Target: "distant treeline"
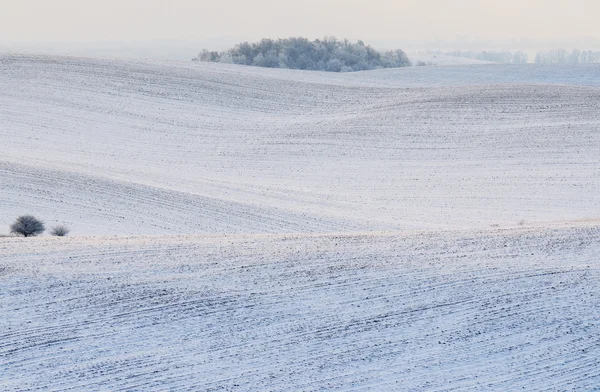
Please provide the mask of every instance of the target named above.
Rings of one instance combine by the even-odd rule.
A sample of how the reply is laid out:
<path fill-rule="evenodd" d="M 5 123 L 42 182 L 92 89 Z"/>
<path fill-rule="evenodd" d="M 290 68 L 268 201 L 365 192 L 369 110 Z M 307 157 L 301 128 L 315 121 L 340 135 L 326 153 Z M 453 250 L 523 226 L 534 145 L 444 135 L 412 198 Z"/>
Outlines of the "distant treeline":
<path fill-rule="evenodd" d="M 204 50 L 193 60 L 198 61 L 229 63 L 274 68 L 280 68 L 327 71 L 332 72 L 346 72 L 387 68 L 402 67 L 411 65 L 410 61 L 405 53 L 401 50 L 388 51 L 381 53 L 362 41 L 352 42 L 331 37 L 320 40 L 311 41 L 305 38 L 297 37 L 284 39 L 264 39 L 256 43 L 245 42 L 237 45 L 232 49 L 220 52 Z"/>
<path fill-rule="evenodd" d="M 528 61 L 528 57 L 526 53 L 519 51 L 515 52 L 505 51 L 483 51 L 479 52 L 473 51 L 462 51 L 459 50 L 455 51 L 444 52 L 438 51 L 429 51 L 428 54 L 435 54 L 451 56 L 474 59 L 504 64 L 526 64 Z"/>
<path fill-rule="evenodd" d="M 600 51 L 589 51 L 574 49 L 570 51 L 563 49 L 559 49 L 538 53 L 535 58 L 535 64 L 577 64 L 600 63 Z"/>

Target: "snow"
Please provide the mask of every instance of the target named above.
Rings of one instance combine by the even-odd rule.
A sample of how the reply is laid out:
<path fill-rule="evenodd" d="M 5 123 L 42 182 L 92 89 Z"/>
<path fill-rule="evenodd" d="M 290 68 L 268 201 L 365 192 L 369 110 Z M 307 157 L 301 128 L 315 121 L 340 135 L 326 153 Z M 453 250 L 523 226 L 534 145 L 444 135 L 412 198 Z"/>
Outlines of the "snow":
<path fill-rule="evenodd" d="M 216 235 L 3 239 L 0 243 L 0 310 L 9 317 L 0 318 L 0 377 L 5 391 L 123 390 L 356 391 L 428 390 L 432 391 L 592 390 L 600 384 L 600 315 L 599 263 L 600 232 L 597 224 L 581 223 L 561 226 L 463 232 L 367 233 L 316 235 Z"/>
<path fill-rule="evenodd" d="M 16 214 L 31 213 L 49 222 L 66 222 L 76 234 L 172 234 L 210 232 L 258 233 L 484 228 L 494 224 L 513 227 L 518 221 L 539 222 L 598 218 L 600 147 L 600 67 L 473 66 L 384 70 L 342 75 L 211 64 L 163 63 L 8 55 L 0 60 L 1 186 L 0 222 L 8 224 Z M 562 84 L 542 83 L 550 78 Z"/>
<path fill-rule="evenodd" d="M 600 383 L 600 296 L 600 66 L 464 65 L 396 69 L 340 74 L 207 64 L 9 54 L 0 57 L 0 235 L 18 214 L 33 214 L 51 225 L 63 222 L 72 229 L 72 237 L 0 238 L 0 391 L 158 390 L 314 391 L 597 390 Z"/>

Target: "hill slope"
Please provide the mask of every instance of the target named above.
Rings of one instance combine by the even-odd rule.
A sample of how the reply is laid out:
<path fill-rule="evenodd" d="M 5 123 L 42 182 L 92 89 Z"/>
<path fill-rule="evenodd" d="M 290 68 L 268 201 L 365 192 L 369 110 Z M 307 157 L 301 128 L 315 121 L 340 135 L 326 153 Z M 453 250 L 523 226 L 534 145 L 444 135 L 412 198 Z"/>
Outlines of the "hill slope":
<path fill-rule="evenodd" d="M 17 239 L 0 239 L 0 311 L 9 318 L 0 317 L 0 378 L 4 391 L 113 390 L 281 391 L 318 390 L 359 391 L 427 390 L 432 391 L 595 390 L 600 382 L 599 264 L 600 232 L 597 226 L 579 225 L 564 227 L 475 232 L 395 234 L 385 233 L 342 235 L 226 235 L 166 237 L 92 237 Z"/>
<path fill-rule="evenodd" d="M 599 386 L 600 226 L 600 66 L 572 67 L 496 66 L 419 67 L 340 75 L 207 64 L 161 63 L 13 55 L 0 57 L 0 220 L 8 224 L 17 214 L 31 213 L 51 223 L 67 222 L 75 238 L 0 238 L 0 386 L 2 390 L 294 391 L 305 390 L 373 391 L 594 390 Z"/>
<path fill-rule="evenodd" d="M 35 213 L 49 222 L 67 221 L 77 234 L 146 234 L 228 232 L 264 233 L 486 227 L 492 224 L 514 225 L 521 220 L 532 222 L 597 218 L 600 205 L 599 155 L 600 137 L 600 67 L 473 66 L 384 70 L 344 75 L 209 64 L 151 63 L 37 56 L 9 55 L 0 59 L 0 86 L 1 190 L 0 219 L 8 224 L 18 213 Z"/>

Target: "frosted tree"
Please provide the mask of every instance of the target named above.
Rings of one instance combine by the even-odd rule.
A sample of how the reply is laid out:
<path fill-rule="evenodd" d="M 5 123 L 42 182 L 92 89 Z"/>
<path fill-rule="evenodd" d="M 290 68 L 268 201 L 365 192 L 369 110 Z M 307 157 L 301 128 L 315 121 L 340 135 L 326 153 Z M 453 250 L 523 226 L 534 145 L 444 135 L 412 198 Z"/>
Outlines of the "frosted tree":
<path fill-rule="evenodd" d="M 15 222 L 10 226 L 10 230 L 11 234 L 20 235 L 26 237 L 37 236 L 45 231 L 45 227 L 43 222 L 34 217 L 30 215 L 25 215 L 17 218 Z"/>
<path fill-rule="evenodd" d="M 362 41 L 358 41 L 354 43 L 347 40 L 340 41 L 333 37 L 326 37 L 322 40 L 309 41 L 308 39 L 300 37 L 274 40 L 270 39 L 264 39 L 255 43 L 244 42 L 227 51 L 219 52 L 212 52 L 204 49 L 194 60 L 198 61 L 223 62 L 264 67 L 315 70 L 320 70 L 332 72 L 344 72 L 408 66 L 410 62 L 405 53 L 401 50 L 392 51 L 382 54 Z"/>

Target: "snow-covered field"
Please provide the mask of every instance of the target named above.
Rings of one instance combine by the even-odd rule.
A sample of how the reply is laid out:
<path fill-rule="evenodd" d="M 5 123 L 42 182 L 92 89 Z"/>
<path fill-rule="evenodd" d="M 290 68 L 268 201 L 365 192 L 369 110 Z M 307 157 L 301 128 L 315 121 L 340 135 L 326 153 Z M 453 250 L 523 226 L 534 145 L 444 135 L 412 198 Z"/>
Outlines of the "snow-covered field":
<path fill-rule="evenodd" d="M 241 391 L 386 390 L 600 390 L 600 66 L 521 66 L 475 65 L 411 68 L 340 74 L 255 68 L 218 64 L 167 63 L 25 55 L 0 55 L 0 235 L 17 215 L 26 213 L 72 228 L 73 238 L 0 238 L 0 391 L 42 390 L 237 390 Z"/>
<path fill-rule="evenodd" d="M 600 267 L 598 261 L 600 234 L 599 226 L 581 224 L 562 227 L 494 230 L 485 232 L 403 233 L 377 233 L 322 235 L 236 235 L 39 238 L 34 240 L 5 239 L 0 242 L 0 308 L 5 316 L 0 319 L 0 376 L 3 391 L 57 390 L 156 391 L 313 391 L 317 390 L 372 391 L 528 390 L 589 391 L 600 389 Z"/>
<path fill-rule="evenodd" d="M 473 65 L 492 64 L 492 62 L 481 60 L 463 57 L 454 56 L 438 54 L 428 54 L 419 53 L 415 54 L 409 54 L 409 57 L 414 66 L 418 66 L 420 62 L 430 66 L 445 66 L 468 65 Z"/>
<path fill-rule="evenodd" d="M 31 213 L 50 222 L 67 222 L 76 234 L 173 234 L 211 232 L 267 233 L 390 230 L 413 228 L 484 228 L 494 224 L 514 227 L 519 221 L 536 222 L 599 218 L 600 211 L 600 66 L 564 67 L 508 66 L 423 67 L 365 72 L 344 75 L 211 64 L 169 64 L 12 55 L 0 59 L 0 190 L 0 221 L 7 225 L 18 213 Z"/>

